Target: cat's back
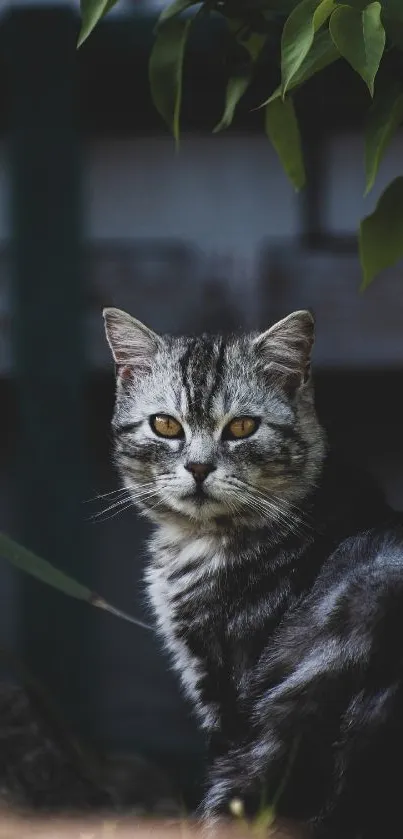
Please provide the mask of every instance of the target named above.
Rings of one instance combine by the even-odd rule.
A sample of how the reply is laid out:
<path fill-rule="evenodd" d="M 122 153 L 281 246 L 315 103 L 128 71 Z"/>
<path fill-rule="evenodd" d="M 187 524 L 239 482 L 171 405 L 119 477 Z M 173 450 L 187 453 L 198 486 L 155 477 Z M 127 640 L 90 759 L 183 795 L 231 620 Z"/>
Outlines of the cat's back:
<path fill-rule="evenodd" d="M 346 646 L 355 644 L 372 655 L 378 654 L 382 657 L 391 655 L 396 662 L 401 659 L 401 644 L 403 637 L 403 515 L 391 513 L 384 522 L 376 527 L 359 532 L 342 541 L 323 566 L 308 601 L 308 610 L 311 619 L 315 620 L 318 631 L 325 637 L 339 638 Z"/>
<path fill-rule="evenodd" d="M 328 711 L 337 721 L 353 697 L 361 693 L 380 698 L 394 694 L 403 700 L 403 521 L 400 515 L 392 514 L 376 527 L 359 531 L 341 541 L 322 565 L 312 587 L 285 616 L 256 667 L 254 694 L 264 698 L 258 701 L 272 708 L 276 703 L 280 706 L 293 695 L 301 695 L 302 710 L 313 685 L 322 684 L 331 701 Z"/>
<path fill-rule="evenodd" d="M 386 585 L 403 585 L 403 515 L 392 512 L 374 527 L 359 531 L 342 540 L 323 565 L 317 583 L 317 590 L 323 593 L 328 589 L 333 590 L 335 585 L 342 591 L 344 586 L 346 591 L 362 585 L 367 589 L 379 590 Z"/>

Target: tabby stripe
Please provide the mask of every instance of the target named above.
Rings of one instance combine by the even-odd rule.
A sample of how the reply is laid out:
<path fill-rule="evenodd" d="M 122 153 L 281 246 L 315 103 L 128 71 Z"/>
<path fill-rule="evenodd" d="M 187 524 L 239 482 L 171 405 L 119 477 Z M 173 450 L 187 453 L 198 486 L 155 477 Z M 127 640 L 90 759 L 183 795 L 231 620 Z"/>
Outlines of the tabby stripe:
<path fill-rule="evenodd" d="M 210 393 L 207 398 L 206 405 L 206 409 L 207 411 L 211 410 L 212 401 L 221 383 L 223 369 L 225 356 L 226 342 L 222 337 L 217 358 L 214 378 L 212 386 Z"/>
<path fill-rule="evenodd" d="M 120 435 L 122 434 L 131 432 L 139 428 L 142 423 L 143 422 L 139 421 L 137 422 L 125 423 L 118 426 L 115 426 L 114 430 L 116 434 Z"/>
<path fill-rule="evenodd" d="M 183 356 L 179 360 L 179 364 L 181 372 L 182 383 L 185 390 L 188 403 L 188 407 L 190 410 L 191 402 L 191 395 L 189 382 L 189 378 L 188 374 L 190 361 L 193 350 L 196 343 L 196 339 L 192 339 L 189 344 Z"/>

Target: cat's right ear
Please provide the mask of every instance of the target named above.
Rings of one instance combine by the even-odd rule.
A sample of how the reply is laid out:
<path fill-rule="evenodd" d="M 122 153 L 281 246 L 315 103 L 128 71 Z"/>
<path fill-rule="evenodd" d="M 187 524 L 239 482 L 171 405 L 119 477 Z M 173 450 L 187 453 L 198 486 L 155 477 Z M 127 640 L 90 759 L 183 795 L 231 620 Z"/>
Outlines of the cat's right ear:
<path fill-rule="evenodd" d="M 115 362 L 117 366 L 117 372 L 124 378 L 132 374 L 136 375 L 151 371 L 154 359 L 161 344 L 161 339 L 151 330 L 139 321 L 133 318 L 128 314 L 118 309 L 112 308 L 105 308 L 103 312 L 106 336 Z"/>
<path fill-rule="evenodd" d="M 255 339 L 253 343 L 261 364 L 266 372 L 283 383 L 286 388 L 292 391 L 301 385 L 308 382 L 310 374 L 310 360 L 314 339 L 314 319 L 312 313 L 307 310 L 300 310 L 292 313 L 274 325 Z"/>

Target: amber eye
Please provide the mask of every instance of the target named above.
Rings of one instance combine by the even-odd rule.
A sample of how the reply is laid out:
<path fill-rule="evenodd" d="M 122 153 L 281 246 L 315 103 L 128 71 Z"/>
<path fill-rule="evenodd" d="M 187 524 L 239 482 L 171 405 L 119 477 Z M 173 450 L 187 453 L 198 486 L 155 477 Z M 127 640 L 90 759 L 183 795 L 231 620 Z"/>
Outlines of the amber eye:
<path fill-rule="evenodd" d="M 222 436 L 224 440 L 233 440 L 246 438 L 252 435 L 257 429 L 260 421 L 256 418 L 244 416 L 246 417 L 236 417 L 224 428 Z"/>
<path fill-rule="evenodd" d="M 158 436 L 178 439 L 184 436 L 183 426 L 174 418 L 168 415 L 154 415 L 150 419 L 150 424 L 152 429 Z"/>

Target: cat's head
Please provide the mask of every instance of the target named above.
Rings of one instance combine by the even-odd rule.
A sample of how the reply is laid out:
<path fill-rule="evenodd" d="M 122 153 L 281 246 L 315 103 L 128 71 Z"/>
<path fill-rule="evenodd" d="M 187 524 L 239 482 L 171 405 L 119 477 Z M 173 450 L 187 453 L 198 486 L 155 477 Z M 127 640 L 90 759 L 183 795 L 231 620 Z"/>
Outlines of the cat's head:
<path fill-rule="evenodd" d="M 224 338 L 220 336 L 191 338 L 160 336 L 124 312 L 109 308 L 104 313 L 107 336 L 116 365 L 117 385 L 113 425 L 117 466 L 134 502 L 153 517 L 173 515 L 211 524 L 230 518 L 235 523 L 286 523 L 314 484 L 323 462 L 325 445 L 323 432 L 316 417 L 310 373 L 310 358 L 314 337 L 314 323 L 309 311 L 297 311 L 262 333 Z"/>

